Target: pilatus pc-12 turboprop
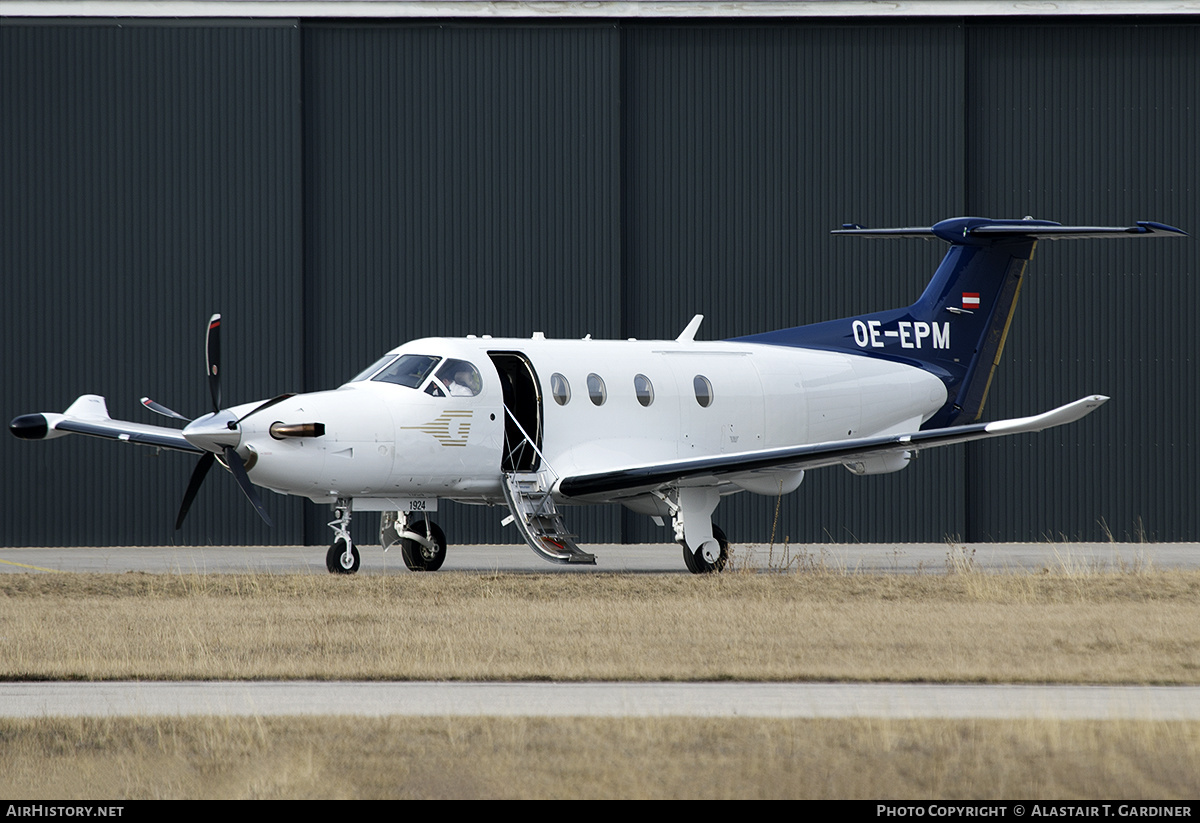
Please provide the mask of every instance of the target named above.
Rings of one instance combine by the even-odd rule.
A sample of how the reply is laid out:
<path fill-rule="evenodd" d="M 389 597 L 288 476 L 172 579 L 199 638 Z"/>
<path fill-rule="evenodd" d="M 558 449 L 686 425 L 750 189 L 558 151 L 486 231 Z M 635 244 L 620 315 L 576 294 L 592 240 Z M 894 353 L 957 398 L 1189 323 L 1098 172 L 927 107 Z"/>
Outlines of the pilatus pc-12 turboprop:
<path fill-rule="evenodd" d="M 63 413 L 22 414 L 9 425 L 15 437 L 34 440 L 82 434 L 200 455 L 177 514 L 179 528 L 214 460 L 226 467 L 265 522 L 271 521 L 254 486 L 333 505 L 335 538 L 327 554 L 328 570 L 353 574 L 361 561 L 348 528 L 354 511 L 380 511 L 383 548 L 399 544 L 408 569 L 433 571 L 444 563 L 447 539 L 430 517 L 441 499 L 506 506 L 526 542 L 540 556 L 555 563 L 595 563 L 566 531 L 560 505 L 618 503 L 672 525 L 689 570 L 702 574 L 725 566 L 728 543 L 711 518 L 722 496 L 744 491 L 772 496 L 797 489 L 807 470 L 839 464 L 861 475 L 899 471 L 921 449 L 1043 429 L 1081 419 L 1108 399 L 1096 394 L 1032 417 L 978 423 L 1026 268 L 1038 240 L 1180 237 L 1184 231 L 1145 221 L 1129 227 L 1076 227 L 1038 220 L 955 218 L 924 228 L 872 230 L 849 225 L 834 234 L 881 238 L 910 237 L 945 240 L 950 248 L 920 298 L 908 307 L 715 342 L 696 341 L 699 315 L 672 341 L 625 341 L 431 337 L 403 344 L 336 390 L 278 396 L 268 401 L 222 408 L 219 378 L 219 314 L 210 319 L 205 349 L 213 411 L 192 421 L 144 397 L 146 408 L 187 423 L 183 429 L 112 420 L 103 397 L 84 394 Z"/>

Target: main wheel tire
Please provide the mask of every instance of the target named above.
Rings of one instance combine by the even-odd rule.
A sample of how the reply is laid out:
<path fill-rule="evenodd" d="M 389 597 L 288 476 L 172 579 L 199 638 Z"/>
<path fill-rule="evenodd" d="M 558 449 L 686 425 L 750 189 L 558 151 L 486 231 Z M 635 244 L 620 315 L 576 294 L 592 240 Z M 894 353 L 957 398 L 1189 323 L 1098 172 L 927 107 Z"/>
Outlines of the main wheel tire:
<path fill-rule="evenodd" d="M 346 552 L 345 548 L 347 541 L 343 538 L 337 538 L 328 551 L 326 558 L 327 570 L 334 574 L 353 574 L 357 572 L 360 566 L 360 556 L 357 548 L 351 545 L 349 551 L 351 564 L 347 565 Z"/>
<path fill-rule="evenodd" d="M 413 532 L 432 539 L 435 544 L 435 548 L 430 548 L 414 540 L 402 538 L 400 541 L 402 557 L 407 568 L 412 571 L 436 571 L 443 565 L 446 555 L 446 539 L 441 529 L 434 522 L 421 519 L 409 524 L 409 529 Z M 427 532 L 426 523 L 429 527 Z"/>
<path fill-rule="evenodd" d="M 705 559 L 700 551 L 693 552 L 686 544 L 682 543 L 685 564 L 689 571 L 695 574 L 705 574 L 723 570 L 727 566 L 729 555 L 729 543 L 724 532 L 717 525 L 712 524 L 712 533 L 720 548 L 720 553 L 716 563 L 710 563 Z"/>

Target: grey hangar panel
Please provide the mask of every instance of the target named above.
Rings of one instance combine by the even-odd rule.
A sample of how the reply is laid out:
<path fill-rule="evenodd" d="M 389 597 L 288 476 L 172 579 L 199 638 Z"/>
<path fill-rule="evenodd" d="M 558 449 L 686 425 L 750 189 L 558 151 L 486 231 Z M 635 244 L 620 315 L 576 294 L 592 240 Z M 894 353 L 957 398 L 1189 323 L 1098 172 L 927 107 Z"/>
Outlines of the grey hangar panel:
<path fill-rule="evenodd" d="M 225 394 L 235 402 L 335 386 L 392 345 L 426 335 L 674 337 L 696 311 L 708 315 L 700 336 L 712 340 L 911 302 L 938 263 L 940 246 L 828 237 L 840 222 L 913 226 L 964 213 L 1096 223 L 1156 219 L 1198 232 L 1195 149 L 1200 104 L 1199 29 L 1188 20 L 1082 20 L 870 22 L 424 21 L 415 22 L 3 20 L 0 36 L 0 268 L 9 291 L 2 390 L 9 414 L 63 408 L 84 391 L 106 395 L 112 414 L 140 420 L 136 399 L 145 393 L 188 414 L 206 410 L 201 332 L 210 312 L 225 315 Z M 1166 244 L 1040 244 L 984 413 L 989 419 L 1033 413 L 1094 391 L 1114 397 L 1102 413 L 1060 430 L 930 453 L 900 474 L 859 479 L 827 468 L 779 501 L 742 494 L 723 501 L 716 518 L 735 540 L 870 541 L 1097 539 L 1197 539 L 1191 409 L 1196 398 L 1195 242 Z M 208 482 L 180 535 L 171 528 L 192 461 L 78 438 L 36 445 L 0 439 L 6 545 L 328 544 L 327 509 L 268 494 L 276 529 L 263 528 L 231 482 Z M 614 509 L 568 511 L 582 542 L 661 541 L 668 534 L 641 516 Z M 499 510 L 447 505 L 439 516 L 453 545 L 504 540 Z M 372 543 L 375 516 L 358 516 L 355 536 Z"/>

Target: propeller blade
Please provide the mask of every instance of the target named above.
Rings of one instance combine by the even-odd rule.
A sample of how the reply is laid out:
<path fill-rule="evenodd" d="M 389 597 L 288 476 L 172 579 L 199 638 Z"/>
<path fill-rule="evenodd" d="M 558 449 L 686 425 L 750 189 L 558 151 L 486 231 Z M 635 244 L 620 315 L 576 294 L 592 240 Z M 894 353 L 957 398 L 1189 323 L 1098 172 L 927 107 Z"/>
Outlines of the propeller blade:
<path fill-rule="evenodd" d="M 269 400 L 261 404 L 237 420 L 235 424 L 239 424 L 249 417 L 294 396 L 296 393 L 285 393 Z"/>
<path fill-rule="evenodd" d="M 175 526 L 175 530 L 180 530 L 183 522 L 189 510 L 202 483 L 215 460 L 215 454 L 211 452 L 205 452 L 200 458 L 192 474 L 178 513 Z"/>
<path fill-rule="evenodd" d="M 227 445 L 224 449 L 225 461 L 241 489 L 261 517 L 268 526 L 273 526 L 273 522 L 267 513 L 262 502 L 250 481 L 246 472 L 243 461 L 234 448 Z"/>
<path fill-rule="evenodd" d="M 142 397 L 140 400 L 141 404 L 150 410 L 157 413 L 168 417 L 186 422 L 191 422 L 191 419 L 184 416 L 154 401 L 147 397 Z"/>
<path fill-rule="evenodd" d="M 219 331 L 221 319 L 220 314 L 215 314 L 210 318 L 206 338 L 206 367 L 214 413 L 219 412 L 221 408 L 221 396 L 219 374 L 220 348 L 220 338 Z"/>

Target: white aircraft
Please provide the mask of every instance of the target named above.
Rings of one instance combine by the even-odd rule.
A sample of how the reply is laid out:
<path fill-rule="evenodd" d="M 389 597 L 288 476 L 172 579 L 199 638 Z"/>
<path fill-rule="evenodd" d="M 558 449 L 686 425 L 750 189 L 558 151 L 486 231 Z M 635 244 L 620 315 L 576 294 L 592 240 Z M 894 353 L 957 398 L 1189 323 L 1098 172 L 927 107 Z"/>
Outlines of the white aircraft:
<path fill-rule="evenodd" d="M 595 563 L 566 530 L 559 505 L 618 503 L 672 525 L 688 569 L 697 574 L 724 568 L 729 542 L 711 518 L 722 496 L 744 491 L 771 496 L 796 490 L 809 469 L 840 464 L 859 475 L 899 471 L 920 449 L 1042 429 L 1078 420 L 1108 399 L 1093 395 L 1036 416 L 977 424 L 1001 352 L 1026 263 L 1039 239 L 1186 237 L 1179 229 L 1144 221 L 1130 227 L 1071 227 L 1045 221 L 956 218 L 925 228 L 871 230 L 847 225 L 835 235 L 941 239 L 951 246 L 924 293 L 909 307 L 722 341 L 697 341 L 700 314 L 673 341 L 550 340 L 536 332 L 531 339 L 429 338 L 403 344 L 336 390 L 290 395 L 222 409 L 219 375 L 219 314 L 210 319 L 205 350 L 213 411 L 192 421 L 144 397 L 145 407 L 188 424 L 182 429 L 112 420 L 102 396 L 82 395 L 63 413 L 22 414 L 9 424 L 15 437 L 34 440 L 81 434 L 200 454 L 177 515 L 179 528 L 214 460 L 228 469 L 265 522 L 271 522 L 254 486 L 334 505 L 334 541 L 325 558 L 331 573 L 354 573 L 361 562 L 348 527 L 355 511 L 380 511 L 383 549 L 399 544 L 408 569 L 432 571 L 443 565 L 447 544 L 443 532 L 429 517 L 441 499 L 506 507 L 527 544 L 543 558 L 556 563 Z"/>

